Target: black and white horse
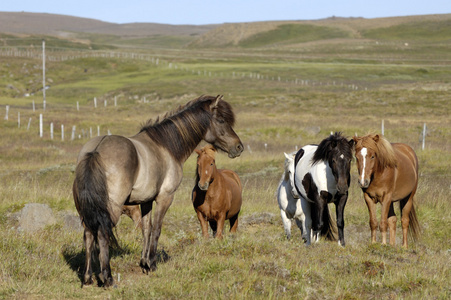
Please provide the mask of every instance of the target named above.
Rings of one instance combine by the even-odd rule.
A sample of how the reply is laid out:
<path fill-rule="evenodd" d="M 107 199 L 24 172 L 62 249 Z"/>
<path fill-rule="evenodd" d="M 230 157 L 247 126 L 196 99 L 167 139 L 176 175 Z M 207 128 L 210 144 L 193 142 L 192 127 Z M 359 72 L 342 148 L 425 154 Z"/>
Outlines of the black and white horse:
<path fill-rule="evenodd" d="M 339 239 L 338 243 L 343 246 L 345 245 L 344 235 L 343 231 L 344 225 L 344 210 L 348 196 L 348 190 L 350 182 L 350 168 L 352 157 L 352 151 L 354 144 L 354 140 L 348 140 L 339 133 L 335 133 L 326 138 L 318 145 L 309 145 L 305 146 L 299 150 L 295 157 L 295 186 L 300 197 L 310 202 L 311 206 L 312 228 L 307 228 L 307 244 L 310 243 L 310 237 L 313 236 L 313 241 L 318 241 L 321 236 L 325 236 L 327 240 L 336 240 L 336 229 L 331 218 L 328 207 L 328 203 L 334 202 L 336 206 L 336 215 Z M 313 235 L 309 234 L 311 229 L 313 229 Z"/>

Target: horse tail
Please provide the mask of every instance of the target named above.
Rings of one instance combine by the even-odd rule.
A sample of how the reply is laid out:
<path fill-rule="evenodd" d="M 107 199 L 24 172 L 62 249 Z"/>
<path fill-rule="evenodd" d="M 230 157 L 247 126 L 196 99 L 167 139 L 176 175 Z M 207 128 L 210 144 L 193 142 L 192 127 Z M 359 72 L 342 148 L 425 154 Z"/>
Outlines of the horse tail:
<path fill-rule="evenodd" d="M 409 235 L 415 242 L 417 241 L 420 235 L 421 231 L 414 205 L 413 203 L 409 214 L 409 230 L 408 228 Z"/>
<path fill-rule="evenodd" d="M 336 224 L 333 220 L 330 214 L 328 205 L 326 204 L 324 208 L 323 217 L 323 223 L 324 225 L 321 231 L 321 236 L 323 236 L 328 240 L 333 241 L 337 241 L 337 237 L 338 231 L 336 225 Z"/>
<path fill-rule="evenodd" d="M 85 153 L 84 158 L 80 161 L 75 170 L 74 193 L 75 204 L 79 212 L 82 221 L 84 225 L 94 236 L 96 243 L 98 240 L 98 233 L 99 231 L 109 240 L 111 245 L 120 248 L 113 232 L 113 223 L 108 208 L 108 203 L 109 199 L 105 171 L 100 156 L 100 154 L 96 151 Z"/>

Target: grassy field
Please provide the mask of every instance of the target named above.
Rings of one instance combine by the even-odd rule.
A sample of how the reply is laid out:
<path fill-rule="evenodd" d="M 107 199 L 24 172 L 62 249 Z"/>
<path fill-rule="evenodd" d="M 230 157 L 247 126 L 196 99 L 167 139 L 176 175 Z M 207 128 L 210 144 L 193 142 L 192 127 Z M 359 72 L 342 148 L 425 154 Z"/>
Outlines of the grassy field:
<path fill-rule="evenodd" d="M 330 43 L 316 43 L 297 48 L 221 50 L 186 50 L 148 51 L 159 63 L 149 60 L 90 57 L 48 62 L 47 110 L 42 111 L 42 79 L 39 59 L 0 57 L 0 83 L 7 87 L 0 91 L 1 126 L 0 137 L 0 298 L 37 299 L 105 298 L 120 299 L 132 298 L 181 299 L 215 298 L 262 299 L 448 299 L 451 295 L 451 209 L 449 203 L 451 172 L 451 106 L 448 93 L 451 89 L 449 45 L 433 44 L 428 55 L 420 43 L 411 45 L 405 52 L 402 44 L 360 42 L 352 47 L 345 41 L 332 47 Z M 117 288 L 105 289 L 96 286 L 81 288 L 80 276 L 84 261 L 81 232 L 67 229 L 62 221 L 34 234 L 19 232 L 12 216 L 28 203 L 46 203 L 57 215 L 67 211 L 76 214 L 71 193 L 76 156 L 92 130 L 130 136 L 136 133 L 143 122 L 197 97 L 202 94 L 221 95 L 233 105 L 237 118 L 236 130 L 246 148 L 241 157 L 232 160 L 220 153 L 217 166 L 236 170 L 244 184 L 243 203 L 237 235 L 226 234 L 224 240 L 203 239 L 190 199 L 190 193 L 194 183 L 195 157 L 191 156 L 184 166 L 184 179 L 165 218 L 159 245 L 160 262 L 157 271 L 148 275 L 142 274 L 138 265 L 142 244 L 141 234 L 127 217 L 123 216 L 116 230 L 122 250 L 113 250 L 111 262 Z M 308 143 L 318 143 L 332 131 L 343 131 L 347 137 L 380 131 L 382 119 L 385 127 L 385 135 L 390 141 L 408 143 L 416 150 L 420 163 L 420 180 L 416 202 L 423 237 L 406 250 L 401 248 L 401 232 L 398 220 L 397 247 L 371 245 L 367 209 L 355 179 L 357 172 L 353 162 L 350 196 L 345 212 L 345 248 L 323 241 L 306 248 L 293 224 L 293 239 L 286 240 L 274 195 L 282 173 L 284 152 L 290 152 Z M 44 137 L 39 138 L 37 121 L 41 112 L 44 117 Z M 421 149 L 421 133 L 425 122 L 428 128 L 425 149 Z M 49 130 L 51 121 L 55 129 L 54 140 L 50 139 Z M 3 120 L 6 105 L 10 105 L 9 120 Z M 76 138 L 71 140 L 71 126 L 76 126 Z M 65 126 L 65 141 L 61 140 L 61 125 Z M 93 98 L 98 99 L 98 107 L 94 109 Z M 19 128 L 17 120 L 19 112 L 22 120 Z M 37 111 L 31 110 L 34 99 Z M 383 33 L 368 31 L 372 35 Z"/>

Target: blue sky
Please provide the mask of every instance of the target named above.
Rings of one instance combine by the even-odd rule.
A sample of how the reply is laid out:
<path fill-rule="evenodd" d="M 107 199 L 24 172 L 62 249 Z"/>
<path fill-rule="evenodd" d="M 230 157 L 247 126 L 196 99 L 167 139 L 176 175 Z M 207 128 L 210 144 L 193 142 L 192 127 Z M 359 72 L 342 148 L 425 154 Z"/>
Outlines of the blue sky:
<path fill-rule="evenodd" d="M 127 23 L 142 22 L 172 24 L 190 24 L 194 25 L 281 20 L 307 20 L 327 18 L 333 16 L 375 18 L 381 17 L 451 13 L 451 0 L 313 0 L 309 1 L 299 0 L 163 0 L 111 0 L 107 1 L 89 0 L 66 1 L 44 0 L 2 0 L 0 4 L 0 11 L 17 12 L 23 11 L 59 14 L 90 18 L 115 23 Z"/>

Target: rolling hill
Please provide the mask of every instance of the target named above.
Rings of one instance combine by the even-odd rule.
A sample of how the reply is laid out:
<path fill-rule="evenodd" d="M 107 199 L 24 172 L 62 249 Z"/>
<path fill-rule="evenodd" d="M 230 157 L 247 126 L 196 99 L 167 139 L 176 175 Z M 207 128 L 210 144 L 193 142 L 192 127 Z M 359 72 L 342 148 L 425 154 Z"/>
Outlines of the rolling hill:
<path fill-rule="evenodd" d="M 451 33 L 451 14 L 412 16 L 370 19 L 333 17 L 326 19 L 310 21 L 277 21 L 200 25 L 174 25 L 151 23 L 134 23 L 122 24 L 110 23 L 97 20 L 70 16 L 40 13 L 14 12 L 0 12 L 0 34 L 11 36 L 50 36 L 76 42 L 108 45 L 117 47 L 176 48 L 212 48 L 225 47 L 256 48 L 293 45 L 323 41 L 344 40 L 381 40 L 430 41 L 441 42 L 450 41 Z M 4 39 L 3 46 L 9 45 Z"/>

